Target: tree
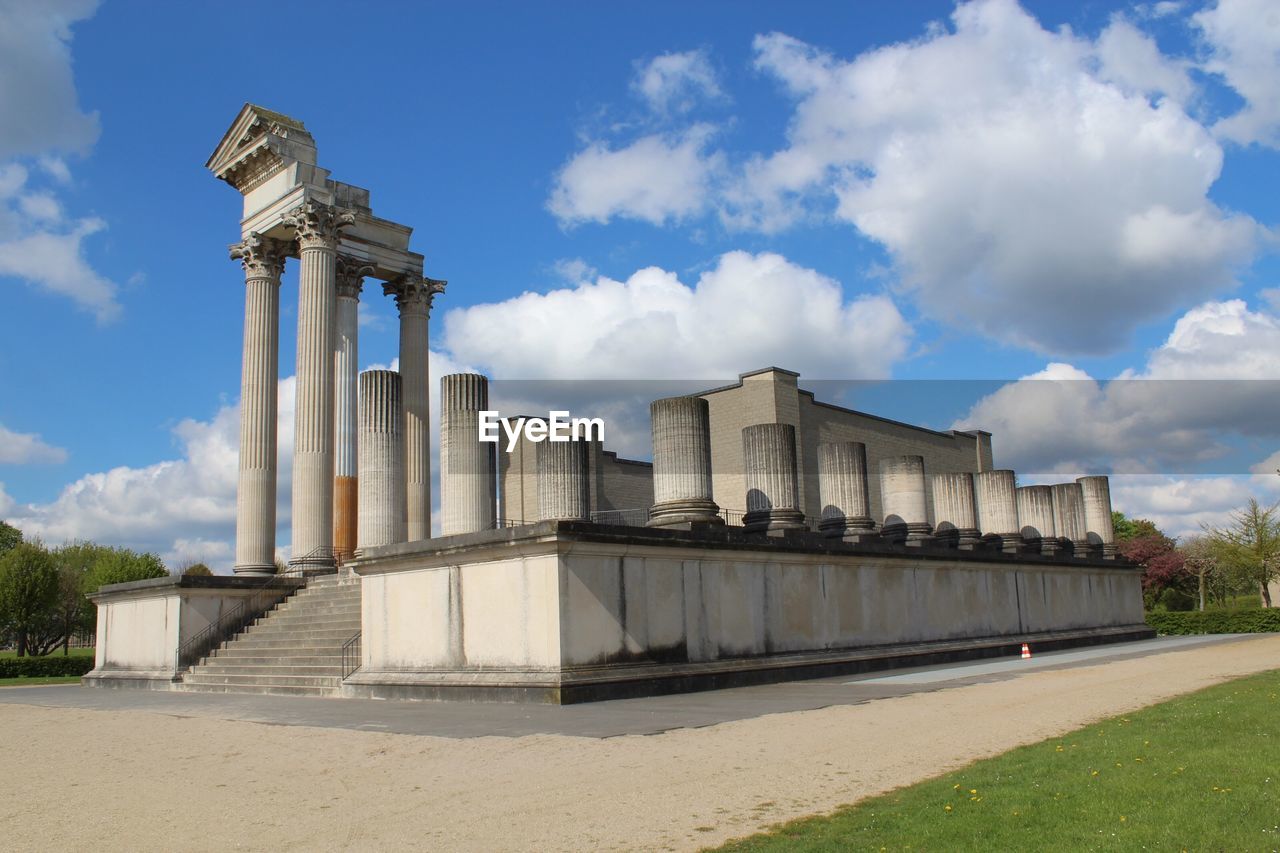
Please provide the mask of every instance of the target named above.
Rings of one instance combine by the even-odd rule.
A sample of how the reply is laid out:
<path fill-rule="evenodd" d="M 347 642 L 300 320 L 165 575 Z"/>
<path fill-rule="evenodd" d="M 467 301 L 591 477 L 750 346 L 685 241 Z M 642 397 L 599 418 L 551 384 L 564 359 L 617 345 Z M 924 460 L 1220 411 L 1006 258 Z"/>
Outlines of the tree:
<path fill-rule="evenodd" d="M 154 578 L 166 577 L 168 572 L 163 563 L 157 555 L 150 553 L 138 553 L 123 547 L 100 547 L 101 551 L 86 579 L 84 592 L 89 593 L 96 592 L 101 586 Z"/>
<path fill-rule="evenodd" d="M 0 519 L 0 556 L 2 556 L 23 541 L 23 536 L 20 530 L 4 521 Z"/>
<path fill-rule="evenodd" d="M 1260 592 L 1264 607 L 1272 607 L 1268 586 L 1280 570 L 1280 511 L 1280 502 L 1264 509 L 1255 498 L 1251 498 L 1245 508 L 1231 512 L 1229 524 L 1219 528 L 1207 528 L 1207 533 L 1219 546 L 1222 559 Z"/>
<path fill-rule="evenodd" d="M 201 562 L 195 562 L 180 568 L 180 576 L 212 576 L 213 572 L 207 565 Z"/>
<path fill-rule="evenodd" d="M 1211 586 L 1220 576 L 1219 554 L 1220 550 L 1215 542 L 1207 536 L 1196 536 L 1188 539 L 1179 546 L 1186 568 L 1196 579 L 1198 610 L 1205 610 L 1207 597 Z"/>
<path fill-rule="evenodd" d="M 1136 518 L 1132 519 L 1126 517 L 1124 513 L 1119 511 L 1113 511 L 1112 516 L 1114 533 L 1117 541 L 1121 542 L 1151 536 L 1164 536 L 1155 524 L 1155 523 L 1147 519 Z"/>
<path fill-rule="evenodd" d="M 28 543 L 24 542 L 10 549 L 0 560 L 0 620 L 17 635 L 17 653 L 20 658 L 27 655 L 32 631 L 39 632 L 46 621 L 58 595 L 58 570 L 52 555 L 38 542 Z"/>
<path fill-rule="evenodd" d="M 107 549 L 90 542 L 72 541 L 52 551 L 58 569 L 59 579 L 57 600 L 38 643 L 33 643 L 38 653 L 47 654 L 59 645 L 63 646 L 63 655 L 69 654 L 70 639 L 78 632 L 92 630 L 95 616 L 94 608 L 85 596 L 86 586 L 93 567 Z"/>
<path fill-rule="evenodd" d="M 1142 583 L 1149 607 L 1169 588 L 1184 593 L 1190 593 L 1192 579 L 1185 566 L 1185 557 L 1177 550 L 1175 541 L 1162 533 L 1151 522 L 1147 522 L 1156 532 L 1118 541 L 1117 548 L 1120 555 L 1144 568 Z"/>

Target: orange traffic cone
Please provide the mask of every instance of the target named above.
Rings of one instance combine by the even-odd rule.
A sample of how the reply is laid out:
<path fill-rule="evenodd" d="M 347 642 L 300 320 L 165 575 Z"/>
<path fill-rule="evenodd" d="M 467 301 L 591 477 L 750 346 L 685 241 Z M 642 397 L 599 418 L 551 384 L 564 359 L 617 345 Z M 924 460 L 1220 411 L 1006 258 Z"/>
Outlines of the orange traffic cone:
<path fill-rule="evenodd" d="M 1029 645 L 1026 643 L 1022 643 L 1021 656 L 1024 659 L 1030 659 L 1032 656 Z"/>

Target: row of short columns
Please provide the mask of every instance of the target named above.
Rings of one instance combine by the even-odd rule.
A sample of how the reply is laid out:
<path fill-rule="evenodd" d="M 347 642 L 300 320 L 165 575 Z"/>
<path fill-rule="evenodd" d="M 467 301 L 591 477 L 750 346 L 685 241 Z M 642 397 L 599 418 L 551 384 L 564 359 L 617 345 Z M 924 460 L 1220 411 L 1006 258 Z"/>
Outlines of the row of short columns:
<path fill-rule="evenodd" d="M 822 510 L 817 529 L 825 535 L 854 543 L 874 539 L 910 545 L 932 544 L 971 549 L 981 543 L 1011 552 L 1033 550 L 1051 554 L 1068 545 L 1080 557 L 1095 551 L 1108 558 L 1115 554 L 1108 478 L 1096 475 L 1053 486 L 1017 487 L 1013 470 L 926 474 L 923 457 L 911 455 L 881 458 L 878 473 L 883 515 L 878 526 L 870 513 L 870 484 L 865 445 L 854 441 L 824 443 L 818 446 L 818 479 Z M 648 523 L 652 526 L 674 526 L 718 519 L 718 509 L 712 499 L 709 420 L 706 400 L 694 396 L 654 401 L 651 407 L 653 436 L 655 500 Z M 801 509 L 795 430 L 790 424 L 772 423 L 747 426 L 742 431 L 746 509 L 743 525 L 747 532 L 780 535 L 808 527 Z M 929 523 L 928 495 L 932 494 L 935 523 Z"/>

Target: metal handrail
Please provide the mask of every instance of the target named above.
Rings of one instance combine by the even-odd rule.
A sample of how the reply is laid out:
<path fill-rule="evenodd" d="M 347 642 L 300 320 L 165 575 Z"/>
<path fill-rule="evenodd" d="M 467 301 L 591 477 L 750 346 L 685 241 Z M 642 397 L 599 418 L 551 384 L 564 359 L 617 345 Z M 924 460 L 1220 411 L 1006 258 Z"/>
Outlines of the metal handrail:
<path fill-rule="evenodd" d="M 239 633 L 255 620 L 287 599 L 301 588 L 296 586 L 274 586 L 281 577 L 301 576 L 301 570 L 291 570 L 287 572 L 264 577 L 261 583 L 254 587 L 257 591 L 239 601 L 212 623 L 180 645 L 175 654 L 175 671 L 180 673 L 188 669 L 229 638 Z"/>
<path fill-rule="evenodd" d="M 342 681 L 346 680 L 362 666 L 362 653 L 361 642 L 362 632 L 358 632 L 345 642 L 342 648 Z"/>

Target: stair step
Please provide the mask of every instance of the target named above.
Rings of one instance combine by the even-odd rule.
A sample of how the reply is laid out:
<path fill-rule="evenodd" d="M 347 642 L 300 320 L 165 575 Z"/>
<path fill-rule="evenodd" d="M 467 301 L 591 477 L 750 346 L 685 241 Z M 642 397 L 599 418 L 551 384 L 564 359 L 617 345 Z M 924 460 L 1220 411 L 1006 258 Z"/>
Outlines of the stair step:
<path fill-rule="evenodd" d="M 230 694 L 289 695 L 323 697 L 331 696 L 336 692 L 333 687 L 317 687 L 290 685 L 211 684 L 189 683 L 184 682 L 181 689 L 188 692 Z"/>
<path fill-rule="evenodd" d="M 205 659 L 201 664 L 210 665 L 224 661 L 229 665 L 277 665 L 300 666 L 322 665 L 329 666 L 341 666 L 343 658 L 342 654 L 318 654 L 308 648 L 307 654 L 291 654 L 269 655 L 255 654 L 250 650 L 244 650 L 244 654 L 228 655 L 220 655 Z"/>
<path fill-rule="evenodd" d="M 184 684 L 232 685 L 260 686 L 265 685 L 337 688 L 341 681 L 340 675 L 246 675 L 211 673 L 193 673 L 184 677 Z"/>
<path fill-rule="evenodd" d="M 317 665 L 300 665 L 290 662 L 286 664 L 279 662 L 268 664 L 243 664 L 239 662 L 227 662 L 211 661 L 200 668 L 199 677 L 233 675 L 281 677 L 308 676 L 341 676 L 341 663 Z"/>

